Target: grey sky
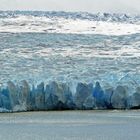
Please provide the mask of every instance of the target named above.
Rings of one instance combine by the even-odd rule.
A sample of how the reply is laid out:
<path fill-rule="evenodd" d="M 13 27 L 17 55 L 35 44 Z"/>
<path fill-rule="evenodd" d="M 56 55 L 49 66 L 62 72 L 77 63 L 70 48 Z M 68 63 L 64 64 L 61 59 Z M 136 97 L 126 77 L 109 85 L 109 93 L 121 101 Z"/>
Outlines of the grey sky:
<path fill-rule="evenodd" d="M 140 0 L 0 0 L 0 10 L 42 10 L 53 11 L 51 10 L 60 11 L 58 10 L 65 11 L 80 11 L 97 12 L 106 12 L 129 13 L 133 13 L 140 14 Z"/>

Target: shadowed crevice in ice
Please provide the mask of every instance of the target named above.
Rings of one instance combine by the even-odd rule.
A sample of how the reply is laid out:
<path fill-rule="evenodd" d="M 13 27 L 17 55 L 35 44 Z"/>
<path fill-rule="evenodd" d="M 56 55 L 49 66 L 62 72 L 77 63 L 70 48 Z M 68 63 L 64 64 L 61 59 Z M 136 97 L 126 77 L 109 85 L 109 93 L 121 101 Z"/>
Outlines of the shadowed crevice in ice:
<path fill-rule="evenodd" d="M 99 109 L 127 109 L 140 108 L 140 87 L 136 88 L 134 93 L 131 93 L 128 91 L 130 87 L 125 86 L 121 85 L 117 85 L 116 87 L 112 87 L 106 88 L 102 87 L 99 82 L 96 82 L 94 86 L 92 83 L 88 83 L 90 84 L 78 82 L 76 86 L 75 93 L 72 93 L 72 91 L 70 87 L 67 83 L 62 83 L 54 81 L 49 83 L 46 85 L 42 82 L 36 86 L 32 85 L 32 86 L 29 85 L 27 81 L 24 80 L 17 84 L 14 84 L 14 82 L 10 81 L 7 83 L 6 87 L 0 87 L 0 112 L 10 112 L 31 111 L 52 110 L 72 110 L 76 109 L 80 110 Z"/>

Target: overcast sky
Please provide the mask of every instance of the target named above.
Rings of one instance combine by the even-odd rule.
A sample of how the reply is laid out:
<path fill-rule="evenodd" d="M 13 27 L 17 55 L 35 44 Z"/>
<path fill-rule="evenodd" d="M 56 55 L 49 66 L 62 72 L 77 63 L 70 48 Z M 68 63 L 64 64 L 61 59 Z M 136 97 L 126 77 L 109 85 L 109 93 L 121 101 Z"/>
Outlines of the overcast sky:
<path fill-rule="evenodd" d="M 97 13 L 98 12 L 102 12 L 127 13 L 140 14 L 140 0 L 0 0 L 0 10 L 40 10 L 53 11 L 51 10 L 60 11 L 85 11 Z"/>

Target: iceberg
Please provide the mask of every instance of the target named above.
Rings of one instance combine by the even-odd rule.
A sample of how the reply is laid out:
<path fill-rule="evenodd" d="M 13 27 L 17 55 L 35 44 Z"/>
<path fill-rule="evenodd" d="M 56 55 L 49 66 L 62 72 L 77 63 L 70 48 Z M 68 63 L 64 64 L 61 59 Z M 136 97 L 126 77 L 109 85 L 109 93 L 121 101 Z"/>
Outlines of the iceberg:
<path fill-rule="evenodd" d="M 106 87 L 101 87 L 100 82 L 96 82 L 94 86 L 92 83 L 86 84 L 88 83 L 83 83 L 81 82 L 77 83 L 75 93 L 72 93 L 72 92 L 68 83 L 63 83 L 55 81 L 46 84 L 46 86 L 44 82 L 42 82 L 36 86 L 34 85 L 31 86 L 26 80 L 24 80 L 17 84 L 11 81 L 8 81 L 6 86 L 4 87 L 1 86 L 0 91 L 0 112 L 12 112 L 29 111 L 33 111 L 60 110 L 69 110 L 67 109 L 76 110 L 83 110 L 104 109 L 127 109 L 140 108 L 140 87 L 136 88 L 135 92 L 130 94 L 127 87 L 122 85 L 117 85 L 115 88 L 111 87 L 106 88 Z"/>

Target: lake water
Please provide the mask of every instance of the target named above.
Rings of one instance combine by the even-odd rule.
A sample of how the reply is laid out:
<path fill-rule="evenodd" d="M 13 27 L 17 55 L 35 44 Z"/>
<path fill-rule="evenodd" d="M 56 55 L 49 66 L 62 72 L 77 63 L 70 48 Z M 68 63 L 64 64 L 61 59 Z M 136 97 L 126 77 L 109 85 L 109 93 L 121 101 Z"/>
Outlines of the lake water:
<path fill-rule="evenodd" d="M 16 140 L 14 139 L 23 140 L 27 139 L 34 140 L 89 140 L 130 140 L 134 139 L 135 140 L 139 140 L 140 136 L 140 112 L 139 110 L 127 111 L 121 110 L 123 111 L 119 111 L 113 110 L 115 111 L 74 111 L 42 112 L 15 113 L 11 114 L 7 113 L 1 113 L 0 116 L 0 139 L 3 140 Z"/>

